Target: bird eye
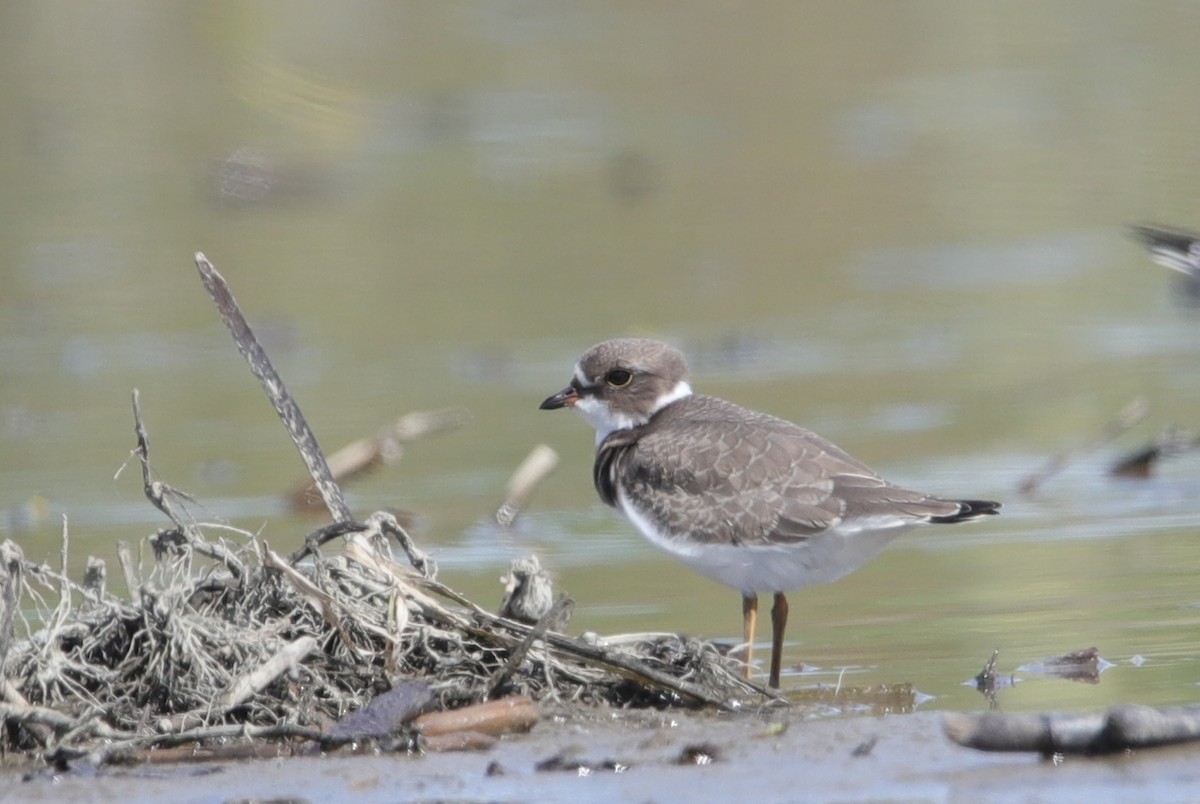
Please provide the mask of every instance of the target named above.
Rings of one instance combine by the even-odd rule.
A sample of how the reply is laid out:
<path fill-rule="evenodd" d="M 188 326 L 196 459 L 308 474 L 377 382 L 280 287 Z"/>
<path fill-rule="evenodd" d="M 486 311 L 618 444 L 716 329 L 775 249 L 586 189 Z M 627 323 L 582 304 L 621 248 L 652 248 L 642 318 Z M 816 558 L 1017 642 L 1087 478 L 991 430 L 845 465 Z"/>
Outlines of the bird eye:
<path fill-rule="evenodd" d="M 631 382 L 633 375 L 630 371 L 622 369 L 613 369 L 606 374 L 605 381 L 612 387 L 617 388 L 626 386 Z"/>

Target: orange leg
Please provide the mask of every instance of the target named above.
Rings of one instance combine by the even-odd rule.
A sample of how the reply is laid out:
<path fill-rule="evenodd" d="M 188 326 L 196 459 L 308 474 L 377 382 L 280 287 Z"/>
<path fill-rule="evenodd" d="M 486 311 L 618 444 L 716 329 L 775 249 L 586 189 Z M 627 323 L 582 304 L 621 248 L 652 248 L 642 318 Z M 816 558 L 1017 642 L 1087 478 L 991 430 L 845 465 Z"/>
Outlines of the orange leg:
<path fill-rule="evenodd" d="M 789 609 L 788 603 L 783 593 L 777 592 L 774 596 L 774 603 L 771 611 L 772 619 L 772 652 L 769 681 L 769 687 L 774 688 L 780 687 L 780 678 L 784 632 L 786 627 Z"/>
<path fill-rule="evenodd" d="M 749 680 L 752 675 L 752 657 L 754 636 L 756 627 L 758 598 L 754 593 L 743 597 L 744 641 L 745 646 L 744 661 L 744 677 Z"/>

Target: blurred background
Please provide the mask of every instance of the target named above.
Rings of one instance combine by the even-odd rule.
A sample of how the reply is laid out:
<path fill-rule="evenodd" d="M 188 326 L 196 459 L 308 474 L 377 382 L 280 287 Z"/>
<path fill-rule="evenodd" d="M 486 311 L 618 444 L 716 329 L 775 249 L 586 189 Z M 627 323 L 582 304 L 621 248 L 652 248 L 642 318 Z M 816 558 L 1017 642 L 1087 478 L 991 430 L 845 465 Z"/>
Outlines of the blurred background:
<path fill-rule="evenodd" d="M 17 539 L 30 558 L 56 561 L 65 514 L 76 569 L 90 552 L 114 564 L 116 539 L 136 542 L 167 524 L 143 498 L 133 448 L 130 390 L 139 388 L 158 476 L 196 496 L 198 518 L 228 522 L 289 550 L 324 520 L 290 514 L 278 496 L 303 480 L 303 466 L 197 280 L 191 254 L 202 249 L 223 273 L 328 453 L 411 410 L 462 407 L 471 417 L 462 429 L 411 444 L 398 464 L 348 488 L 357 514 L 388 507 L 412 512 L 414 536 L 442 563 L 441 579 L 486 606 L 499 599 L 510 559 L 533 551 L 578 603 L 571 633 L 668 630 L 734 640 L 741 627 L 739 597 L 658 555 L 591 488 L 592 430 L 574 416 L 537 411 L 539 401 L 565 384 L 578 354 L 605 337 L 645 334 L 674 342 L 691 356 L 697 388 L 809 425 L 899 482 L 944 494 L 1003 499 L 1003 517 L 970 527 L 909 533 L 857 574 L 792 596 L 788 685 L 912 682 L 935 709 L 987 706 L 965 682 L 998 647 L 1001 672 L 1093 645 L 1113 667 L 1085 684 L 1024 670 L 999 700 L 1008 709 L 1192 702 L 1199 691 L 1200 460 L 1183 454 L 1143 480 L 1110 478 L 1107 467 L 1169 426 L 1198 427 L 1200 316 L 1124 230 L 1133 221 L 1200 227 L 1198 5 L 1191 2 L 795 3 L 498 1 L 200 4 L 55 0 L 0 9 L 0 536 Z M 493 523 L 508 475 L 537 442 L 559 451 L 561 463 L 511 530 Z M 1072 462 L 1028 494 L 1017 488 L 1053 456 L 1088 443 L 1136 397 L 1150 406 L 1139 427 Z"/>

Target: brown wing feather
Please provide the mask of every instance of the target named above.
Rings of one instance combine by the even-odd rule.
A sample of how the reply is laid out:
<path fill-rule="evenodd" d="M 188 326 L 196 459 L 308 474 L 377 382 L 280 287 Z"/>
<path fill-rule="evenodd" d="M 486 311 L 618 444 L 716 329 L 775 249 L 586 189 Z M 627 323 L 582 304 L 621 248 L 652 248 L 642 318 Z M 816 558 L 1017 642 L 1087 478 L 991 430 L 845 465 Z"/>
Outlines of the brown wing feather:
<path fill-rule="evenodd" d="M 616 506 L 616 478 L 621 476 L 625 492 L 662 530 L 681 532 L 683 520 L 690 523 L 690 536 L 699 542 L 744 544 L 792 543 L 804 540 L 847 519 L 899 517 L 917 522 L 960 514 L 964 506 L 891 485 L 870 468 L 821 437 L 794 424 L 711 397 L 693 396 L 667 407 L 644 427 L 612 434 L 599 448 L 594 473 L 597 488 L 603 501 Z"/>
<path fill-rule="evenodd" d="M 786 421 L 748 411 L 713 397 L 690 397 L 661 411 L 649 425 L 632 432 L 611 434 L 597 453 L 596 484 L 604 501 L 615 505 L 615 477 L 622 476 L 626 493 L 664 530 L 681 531 L 680 520 L 691 522 L 691 537 L 702 542 L 761 543 L 765 541 L 799 541 L 825 529 L 841 519 L 841 504 L 831 495 L 835 485 L 831 470 L 870 472 L 864 465 Z"/>

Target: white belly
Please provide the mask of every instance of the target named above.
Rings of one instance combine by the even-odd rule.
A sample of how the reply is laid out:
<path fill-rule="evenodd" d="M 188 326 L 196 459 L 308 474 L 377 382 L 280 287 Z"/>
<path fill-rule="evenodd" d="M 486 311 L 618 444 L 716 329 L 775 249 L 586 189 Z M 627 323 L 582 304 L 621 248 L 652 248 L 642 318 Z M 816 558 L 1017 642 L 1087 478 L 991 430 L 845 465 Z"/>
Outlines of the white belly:
<path fill-rule="evenodd" d="M 852 571 L 873 558 L 897 535 L 912 525 L 892 519 L 884 522 L 841 523 L 802 542 L 776 545 L 742 546 L 694 542 L 686 537 L 663 533 L 629 503 L 622 493 L 617 497 L 621 510 L 647 540 L 702 575 L 747 595 L 757 592 L 783 592 L 806 586 L 831 582 Z"/>

